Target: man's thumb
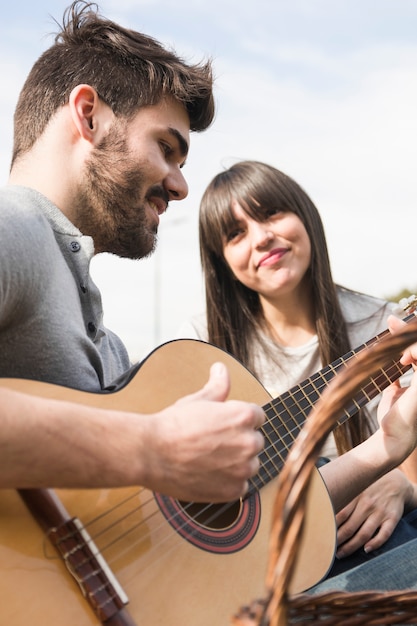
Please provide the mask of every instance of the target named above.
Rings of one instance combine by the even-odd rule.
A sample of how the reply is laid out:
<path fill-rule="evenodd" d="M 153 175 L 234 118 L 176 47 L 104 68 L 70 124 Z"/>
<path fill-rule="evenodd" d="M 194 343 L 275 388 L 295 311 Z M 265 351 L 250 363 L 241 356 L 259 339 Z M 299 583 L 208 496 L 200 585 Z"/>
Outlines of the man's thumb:
<path fill-rule="evenodd" d="M 230 376 L 226 365 L 220 362 L 216 362 L 211 366 L 209 379 L 202 391 L 204 396 L 208 400 L 222 401 L 226 400 L 230 390 Z"/>

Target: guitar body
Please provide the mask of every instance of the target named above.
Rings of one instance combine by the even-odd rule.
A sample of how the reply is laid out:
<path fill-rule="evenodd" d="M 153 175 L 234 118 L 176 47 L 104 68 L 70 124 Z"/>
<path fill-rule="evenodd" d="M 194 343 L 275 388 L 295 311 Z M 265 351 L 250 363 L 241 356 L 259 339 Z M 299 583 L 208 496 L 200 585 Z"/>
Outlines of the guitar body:
<path fill-rule="evenodd" d="M 226 626 L 245 597 L 263 597 L 271 518 L 276 491 L 276 479 L 272 479 L 256 494 L 243 502 L 232 503 L 225 515 L 214 520 L 172 499 L 163 499 L 146 489 L 132 488 L 101 490 L 55 490 L 68 513 L 81 521 L 129 599 L 127 609 L 137 626 Z M 3 598 L 0 608 L 0 623 L 21 626 L 27 623 L 88 626 L 100 623 L 54 548 L 28 512 L 16 491 L 3 490 L 0 494 L 0 586 Z M 232 386 L 230 396 L 263 405 L 272 399 L 261 384 L 233 357 L 213 346 L 194 340 L 179 340 L 165 344 L 156 350 L 143 362 L 130 382 L 114 393 L 94 394 L 26 380 L 2 379 L 0 384 L 36 395 L 59 398 L 99 407 L 142 412 L 154 412 L 201 388 L 207 380 L 210 364 L 220 360 L 226 363 L 231 374 Z M 333 510 L 327 491 L 319 473 L 315 472 L 312 479 L 303 534 L 291 592 L 303 591 L 323 578 L 332 564 L 336 542 L 336 530 Z"/>

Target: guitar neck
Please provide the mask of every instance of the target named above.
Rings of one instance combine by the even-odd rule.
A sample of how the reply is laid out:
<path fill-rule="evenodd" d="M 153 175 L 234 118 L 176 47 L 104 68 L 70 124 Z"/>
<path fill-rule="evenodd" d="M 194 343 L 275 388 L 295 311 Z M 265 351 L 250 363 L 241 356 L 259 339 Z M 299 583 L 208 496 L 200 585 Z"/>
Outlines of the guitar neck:
<path fill-rule="evenodd" d="M 251 482 L 251 489 L 258 489 L 277 476 L 281 470 L 291 446 L 302 428 L 309 414 L 327 386 L 336 375 L 360 352 L 369 348 L 388 334 L 390 330 L 385 330 L 367 342 L 347 353 L 275 399 L 268 403 L 263 408 L 267 417 L 266 421 L 262 428 L 266 443 L 265 447 L 260 456 L 260 470 L 258 474 Z M 339 425 L 346 421 L 377 396 L 387 387 L 402 376 L 411 366 L 403 366 L 399 361 L 391 360 L 373 376 L 367 382 L 345 407 L 344 411 L 336 424 Z M 402 320 L 408 323 L 416 317 L 413 313 Z"/>

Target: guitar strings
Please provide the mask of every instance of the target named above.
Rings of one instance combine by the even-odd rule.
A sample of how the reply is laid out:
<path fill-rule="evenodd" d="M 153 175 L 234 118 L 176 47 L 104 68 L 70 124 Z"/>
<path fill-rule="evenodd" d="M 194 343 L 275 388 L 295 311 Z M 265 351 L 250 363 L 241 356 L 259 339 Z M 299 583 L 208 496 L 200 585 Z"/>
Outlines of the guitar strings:
<path fill-rule="evenodd" d="M 106 544 L 99 547 L 101 554 L 109 550 L 117 543 L 127 538 L 128 535 L 138 530 L 143 524 L 147 525 L 152 518 L 157 515 L 160 511 L 151 492 L 143 488 L 141 488 L 123 501 L 124 505 L 128 501 L 140 497 L 140 492 L 148 492 L 149 496 L 145 502 L 125 513 L 121 517 L 90 537 L 89 541 L 82 538 L 83 544 L 78 546 L 80 550 L 90 542 L 94 542 L 100 536 L 108 532 L 110 528 L 114 527 L 126 520 L 130 516 L 136 514 L 147 507 L 152 506 L 154 510 L 149 514 L 145 514 L 140 521 L 134 524 L 122 533 L 119 534 Z M 123 551 L 119 550 L 116 556 L 106 560 L 110 564 L 118 559 L 124 554 L 134 552 L 134 548 L 150 541 L 150 533 L 146 533 L 127 545 L 125 542 Z M 158 531 L 166 531 L 166 522 L 172 522 L 176 516 L 180 516 L 182 511 L 178 510 L 176 514 L 170 517 L 160 516 L 160 523 L 152 528 L 152 534 L 158 534 Z M 206 522 L 207 526 L 216 519 L 217 516 L 227 511 L 232 504 L 228 502 L 221 505 Z M 97 519 L 105 517 L 122 506 L 122 503 L 118 503 L 110 509 L 83 526 L 86 529 L 95 523 Z M 177 537 L 176 533 L 173 531 L 172 537 L 168 536 L 164 532 L 164 538 L 153 546 L 161 548 L 173 537 Z M 93 557 L 88 557 L 77 562 L 77 568 L 81 568 L 87 563 L 91 561 Z M 204 505 L 201 513 L 207 511 L 215 505 L 211 504 Z M 75 538 L 76 532 L 71 532 L 66 535 L 65 539 L 70 537 Z M 186 534 L 191 538 L 197 531 L 191 530 Z M 183 507 L 184 512 L 194 503 L 188 503 L 188 505 Z M 186 527 L 187 523 L 185 521 L 182 528 Z M 167 555 L 166 549 L 163 556 Z M 175 545 L 170 548 L 175 549 Z M 151 562 L 154 563 L 154 557 Z M 180 527 L 177 523 L 177 528 Z"/>
<path fill-rule="evenodd" d="M 126 512 L 103 528 L 93 536 L 91 536 L 91 541 L 95 540 L 124 522 L 133 515 L 141 513 L 141 520 L 134 524 L 100 548 L 101 553 L 107 551 L 117 543 L 125 539 L 132 533 L 140 529 L 143 524 L 147 524 L 149 520 L 160 512 L 155 503 L 153 493 L 140 487 L 136 492 L 119 502 L 84 525 L 87 528 L 108 517 L 125 507 L 128 502 L 133 500 L 136 502 L 142 492 L 148 492 L 149 496 L 146 501 Z M 266 434 L 267 445 L 263 451 L 263 455 L 267 458 L 267 462 L 273 466 L 273 473 L 266 467 L 267 463 L 261 464 L 260 472 L 249 482 L 257 488 L 256 479 L 260 477 L 260 482 L 264 484 L 270 480 L 261 479 L 260 475 L 262 470 L 268 475 L 268 479 L 274 478 L 279 473 L 276 459 L 280 460 L 281 468 L 286 458 L 277 450 L 276 445 Z M 186 519 L 179 526 L 177 518 L 181 518 L 183 513 L 187 513 L 196 503 L 186 503 L 175 514 L 168 517 L 162 516 L 159 526 L 153 528 L 154 533 L 164 529 L 167 521 L 174 524 L 174 528 L 185 529 L 188 524 Z M 211 504 L 202 505 L 199 516 L 203 515 L 213 508 L 212 516 L 206 520 L 204 525 L 208 527 L 218 517 L 226 512 L 231 506 L 235 506 L 236 502 L 231 503 L 227 502 L 220 506 Z M 277 417 L 280 417 L 273 400 L 265 406 L 267 418 L 263 430 L 270 425 L 273 432 L 278 435 L 278 429 L 275 424 Z M 290 444 L 284 444 L 284 449 L 287 453 L 295 438 L 294 434 L 298 434 L 301 428 L 299 422 L 289 429 L 287 424 L 281 420 L 280 426 L 285 425 L 286 433 L 291 439 Z M 150 533 L 145 532 L 143 536 L 126 545 L 122 553 L 118 553 L 117 558 L 141 544 L 150 540 Z M 306 419 L 305 411 L 297 404 L 297 413 L 290 416 L 295 420 L 301 416 Z M 317 391 L 312 394 L 304 394 L 310 403 L 310 409 L 315 405 L 310 399 L 310 395 L 317 400 Z M 149 505 L 155 509 L 149 514 L 142 514 Z M 192 537 L 198 531 L 191 528 L 187 534 Z M 168 541 L 169 537 L 165 536 L 160 545 Z M 328 384 L 327 380 L 323 379 L 324 387 Z M 289 392 L 289 397 L 295 399 Z M 375 383 L 373 378 L 371 382 Z"/>
<path fill-rule="evenodd" d="M 125 519 L 129 516 L 135 514 L 146 506 L 151 504 L 154 508 L 153 512 L 147 515 L 146 518 L 135 524 L 116 537 L 101 548 L 103 552 L 107 551 L 119 541 L 124 539 L 130 534 L 138 530 L 143 524 L 147 524 L 151 519 L 160 513 L 159 507 L 155 506 L 154 498 L 151 495 L 146 502 L 131 510 L 123 519 Z M 227 512 L 232 505 L 229 501 L 218 507 L 204 523 L 208 527 L 220 515 Z M 164 531 L 166 528 L 166 522 L 173 522 L 177 516 L 183 517 L 180 509 L 176 514 L 169 517 L 160 516 L 160 524 L 153 528 L 153 533 L 157 534 L 159 530 Z M 129 551 L 135 546 L 149 540 L 148 536 L 142 536 L 128 546 Z M 203 506 L 200 515 L 210 510 L 214 505 L 210 503 Z M 158 542 L 158 547 L 162 547 L 170 539 L 166 536 Z M 190 537 L 194 537 L 198 530 L 191 529 L 186 533 Z M 181 507 L 185 513 L 189 507 L 193 503 L 189 503 L 188 506 Z M 181 530 L 187 527 L 186 520 L 182 525 Z M 119 559 L 122 553 L 118 552 L 117 557 Z M 103 533 L 109 529 L 107 527 Z M 136 495 L 140 495 L 138 491 Z"/>

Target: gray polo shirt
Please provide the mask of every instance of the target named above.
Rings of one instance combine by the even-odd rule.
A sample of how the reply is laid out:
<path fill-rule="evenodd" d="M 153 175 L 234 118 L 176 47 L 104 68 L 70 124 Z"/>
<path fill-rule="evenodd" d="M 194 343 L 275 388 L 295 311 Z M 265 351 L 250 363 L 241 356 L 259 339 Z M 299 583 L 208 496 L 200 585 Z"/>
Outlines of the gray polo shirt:
<path fill-rule="evenodd" d="M 130 364 L 127 352 L 121 340 L 113 333 L 104 327 L 101 296 L 89 273 L 89 265 L 94 253 L 94 245 L 91 237 L 84 236 L 47 198 L 32 189 L 16 186 L 9 186 L 0 190 L 0 376 L 36 379 L 88 391 L 100 391 L 128 369 Z"/>

